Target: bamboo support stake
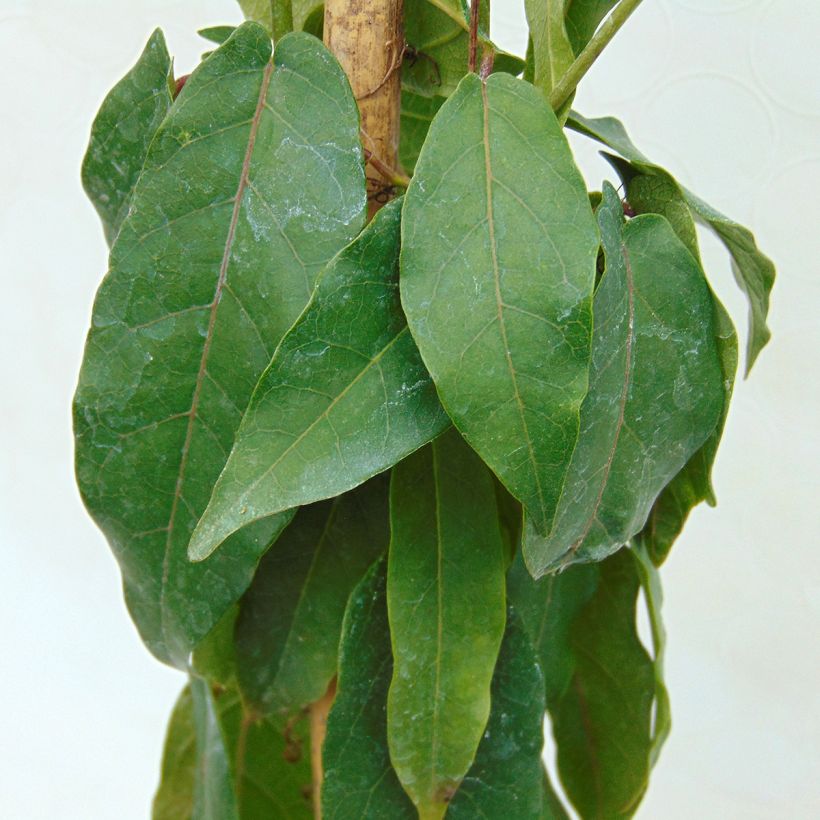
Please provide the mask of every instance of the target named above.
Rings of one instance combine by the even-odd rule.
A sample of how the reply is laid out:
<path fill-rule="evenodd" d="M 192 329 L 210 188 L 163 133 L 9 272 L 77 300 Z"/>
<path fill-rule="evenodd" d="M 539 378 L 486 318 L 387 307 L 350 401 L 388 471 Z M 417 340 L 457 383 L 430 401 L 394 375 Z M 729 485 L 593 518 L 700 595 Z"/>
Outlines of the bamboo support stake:
<path fill-rule="evenodd" d="M 325 0 L 324 40 L 347 74 L 361 114 L 362 141 L 368 160 L 366 168 L 370 217 L 385 200 L 384 191 L 393 187 L 401 177 L 393 171 L 397 166 L 399 127 L 401 68 L 404 54 L 404 39 L 402 23 L 402 0 Z"/>

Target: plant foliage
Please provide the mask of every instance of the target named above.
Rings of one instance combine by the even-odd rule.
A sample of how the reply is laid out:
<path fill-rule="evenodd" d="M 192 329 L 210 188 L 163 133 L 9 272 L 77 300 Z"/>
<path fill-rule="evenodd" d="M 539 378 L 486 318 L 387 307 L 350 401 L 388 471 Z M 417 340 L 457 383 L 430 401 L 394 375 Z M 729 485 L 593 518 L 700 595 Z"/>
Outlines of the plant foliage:
<path fill-rule="evenodd" d="M 737 282 L 749 301 L 747 373 L 770 336 L 766 321 L 775 270 L 748 230 L 710 207 L 637 149 L 616 118 L 588 119 L 568 108 L 583 65 L 637 5 L 635 0 L 526 0 L 531 37 L 526 63 L 491 44 L 487 3 L 475 15 L 463 0 L 405 0 L 399 160 L 410 184 L 369 222 L 358 107 L 343 70 L 321 41 L 320 2 L 239 2 L 250 22 L 201 31 L 214 46 L 185 82 L 175 81 L 163 34 L 155 31 L 136 64 L 107 96 L 93 125 L 81 176 L 111 246 L 109 268 L 97 295 L 74 404 L 77 479 L 84 500 L 120 563 L 128 608 L 148 649 L 189 677 L 169 722 L 155 819 L 254 820 L 258 818 L 566 818 L 565 799 L 584 818 L 629 817 L 635 812 L 671 726 L 659 570 L 694 505 L 715 500 L 710 476 L 738 367 L 736 330 L 701 267 L 696 221 L 715 232 L 731 256 Z M 624 198 L 609 180 L 590 193 L 574 162 L 565 128 L 603 144 Z M 561 795 L 550 781 L 541 758 L 545 716 L 555 739 Z M 309 726 L 313 705 L 336 687 L 325 740 Z M 638 604 L 646 606 L 652 641 L 645 647 L 635 624 Z M 475 47 L 481 74 L 467 71 Z"/>

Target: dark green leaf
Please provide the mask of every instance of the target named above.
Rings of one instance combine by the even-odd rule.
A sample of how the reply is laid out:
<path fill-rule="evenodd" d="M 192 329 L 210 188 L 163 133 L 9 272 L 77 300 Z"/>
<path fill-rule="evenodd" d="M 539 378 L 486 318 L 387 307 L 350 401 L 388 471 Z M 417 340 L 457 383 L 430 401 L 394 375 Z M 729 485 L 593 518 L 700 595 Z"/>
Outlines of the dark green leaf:
<path fill-rule="evenodd" d="M 407 173 L 412 174 L 420 152 L 433 118 L 443 103 L 445 98 L 441 97 L 425 97 L 402 89 L 401 98 L 401 112 L 399 154 L 399 161 L 402 167 Z"/>
<path fill-rule="evenodd" d="M 246 19 L 255 21 L 263 26 L 277 43 L 286 34 L 294 30 L 292 0 L 238 0 L 240 6 Z"/>
<path fill-rule="evenodd" d="M 393 469 L 390 496 L 391 538 L 388 567 L 388 606 L 395 666 L 388 699 L 388 734 L 391 760 L 401 782 L 425 820 L 442 817 L 450 799 L 472 763 L 490 712 L 490 684 L 505 626 L 504 582 L 505 558 L 498 521 L 492 476 L 453 429 Z"/>
<path fill-rule="evenodd" d="M 150 143 L 171 105 L 172 63 L 162 33 L 158 28 L 152 35 L 136 64 L 106 97 L 93 123 L 89 145 L 82 166 L 82 180 L 85 191 L 99 214 L 108 244 L 112 244 L 126 215 Z"/>
<path fill-rule="evenodd" d="M 607 182 L 598 212 L 607 269 L 596 291 L 594 305 L 595 326 L 589 391 L 581 411 L 581 433 L 571 463 L 552 530 L 547 538 L 540 536 L 532 523 L 525 522 L 524 557 L 534 577 L 571 562 L 599 560 L 618 549 L 643 528 L 656 497 L 715 430 L 723 408 L 724 385 L 715 338 L 712 298 L 700 267 L 663 217 L 647 213 L 623 224 L 622 205 L 614 189 Z"/>
<path fill-rule="evenodd" d="M 558 769 L 566 793 L 582 817 L 603 820 L 632 816 L 645 790 L 649 775 L 651 745 L 651 716 L 655 685 L 653 664 L 638 637 L 635 625 L 635 613 L 639 584 L 633 557 L 628 550 L 623 550 L 591 568 L 599 576 L 596 591 L 573 623 L 569 633 L 574 671 L 569 685 L 557 704 L 550 709 L 558 755 Z M 563 593 L 562 580 L 580 570 L 573 568 L 558 577 L 552 596 L 559 599 Z"/>
<path fill-rule="evenodd" d="M 323 696 L 336 670 L 337 651 L 345 605 L 353 588 L 376 557 L 387 549 L 389 538 L 388 501 L 388 479 L 385 474 L 344 495 L 300 509 L 293 521 L 261 561 L 253 582 L 241 601 L 235 639 L 239 682 L 246 702 L 263 711 L 279 710 L 288 715 Z"/>
<path fill-rule="evenodd" d="M 664 490 L 654 504 L 640 538 L 657 564 L 662 563 L 682 529 L 690 510 L 703 500 L 714 505 L 715 497 L 711 482 L 711 470 L 728 411 L 737 365 L 738 354 L 736 333 L 729 317 L 720 301 L 712 294 L 716 341 L 721 365 L 725 395 L 722 415 L 715 430 Z M 684 193 L 676 181 L 661 169 L 608 156 L 626 185 L 629 204 L 636 213 L 659 213 L 667 218 L 675 232 L 696 259 L 700 260 L 695 224 Z"/>
<path fill-rule="evenodd" d="M 578 432 L 579 408 L 586 393 L 590 346 L 591 298 L 599 241 L 586 190 L 555 116 L 540 93 L 524 81 L 496 73 L 484 84 L 474 75 L 467 76 L 436 116 L 406 196 L 402 234 L 402 300 L 412 332 L 447 410 L 457 427 L 544 532 L 548 532 Z"/>
<path fill-rule="evenodd" d="M 403 63 L 402 82 L 403 88 L 423 96 L 449 96 L 467 72 L 469 43 L 469 7 L 458 0 L 405 0 L 404 9 L 405 38 L 410 50 Z M 518 75 L 523 69 L 523 61 L 516 57 L 497 50 L 488 40 L 489 18 L 489 1 L 485 0 L 479 7 L 479 61 L 483 48 L 495 54 L 493 70 Z"/>
<path fill-rule="evenodd" d="M 575 54 L 579 53 L 589 41 L 599 25 L 617 3 L 619 0 L 566 0 L 565 20 L 566 32 Z"/>
<path fill-rule="evenodd" d="M 324 778 L 322 788 L 322 815 L 325 820 L 377 820 L 381 818 L 416 820 L 417 812 L 401 786 L 390 761 L 387 743 L 387 696 L 393 669 L 386 599 L 386 562 L 382 558 L 374 565 L 352 593 L 345 613 L 339 652 L 339 671 L 337 692 L 328 720 L 323 752 Z"/>
<path fill-rule="evenodd" d="M 219 45 L 223 44 L 233 33 L 237 27 L 228 25 L 214 26 L 208 27 L 198 30 L 199 35 L 208 41 Z"/>
<path fill-rule="evenodd" d="M 525 0 L 526 15 L 533 47 L 533 84 L 548 97 L 553 88 L 572 63 L 574 58 L 573 50 L 567 35 L 564 22 L 564 10 L 565 0 Z"/>
<path fill-rule="evenodd" d="M 173 709 L 166 736 L 163 754 L 160 783 L 153 802 L 152 811 L 152 820 L 190 820 L 193 816 L 193 803 L 197 765 L 196 731 L 194 723 L 193 703 L 190 686 L 186 686 L 180 695 Z"/>
<path fill-rule="evenodd" d="M 358 238 L 336 257 L 323 274 L 309 306 L 280 345 L 273 360 L 261 378 L 236 437 L 231 455 L 192 539 L 189 553 L 196 558 L 207 556 L 232 533 L 252 522 L 292 507 L 337 495 L 386 469 L 442 431 L 448 423 L 409 332 L 399 303 L 398 280 L 400 200 L 385 206 Z"/>
<path fill-rule="evenodd" d="M 98 293 L 75 401 L 76 462 L 79 485 L 89 510 L 109 540 L 122 567 L 127 603 L 146 643 L 159 658 L 185 668 L 190 651 L 248 586 L 258 559 L 289 518 L 288 514 L 245 529 L 213 560 L 195 567 L 186 558 L 187 543 L 226 459 L 245 406 L 278 341 L 306 304 L 319 271 L 359 230 L 365 219 L 366 200 L 357 108 L 343 71 L 319 42 L 307 35 L 290 35 L 278 44 L 274 68 L 269 38 L 259 26 L 247 22 L 192 74 L 152 143 L 129 212 L 111 254 L 111 268 Z"/>
<path fill-rule="evenodd" d="M 769 308 L 769 297 L 775 278 L 775 265 L 758 249 L 753 235 L 749 230 L 721 214 L 691 192 L 680 186 L 687 203 L 696 218 L 712 229 L 724 244 L 731 255 L 733 271 L 737 282 L 749 301 L 749 335 L 746 354 L 746 374 L 748 374 L 758 355 L 769 339 L 771 334 L 766 322 Z M 572 111 L 567 123 L 570 128 L 608 146 L 630 161 L 644 164 L 643 168 L 668 176 L 667 172 L 652 163 L 634 146 L 621 123 L 613 118 L 588 119 Z"/>
<path fill-rule="evenodd" d="M 458 790 L 447 812 L 447 819 L 466 820 L 505 818 L 509 820 L 529 820 L 541 817 L 544 800 L 544 773 L 541 757 L 543 746 L 544 680 L 535 652 L 516 612 L 509 608 L 506 630 L 492 681 L 490 717 L 473 764 Z"/>

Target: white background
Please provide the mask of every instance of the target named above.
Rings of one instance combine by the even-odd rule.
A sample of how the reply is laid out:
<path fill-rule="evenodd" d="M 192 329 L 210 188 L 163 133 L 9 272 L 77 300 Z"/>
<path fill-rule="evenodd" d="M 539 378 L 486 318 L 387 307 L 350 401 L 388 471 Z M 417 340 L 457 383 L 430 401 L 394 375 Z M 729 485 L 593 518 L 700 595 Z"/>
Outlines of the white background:
<path fill-rule="evenodd" d="M 820 193 L 820 113 L 816 43 L 820 25 L 818 0 L 647 0 L 591 73 L 575 106 L 588 116 L 612 114 L 623 118 L 639 146 L 718 208 L 751 226 L 779 268 L 771 319 L 774 337 L 748 382 L 739 383 L 715 473 L 720 507 L 698 509 L 664 569 L 669 646 L 668 669 L 675 726 L 638 817 L 668 820 L 820 818 L 818 794 L 818 585 L 818 351 L 820 347 L 817 200 Z M 196 28 L 240 19 L 232 0 L 0 0 L 0 294 L 0 448 L 0 622 L 3 626 L 0 684 L 0 816 L 9 820 L 96 820 L 146 818 L 158 772 L 165 722 L 183 677 L 157 663 L 142 647 L 121 600 L 118 571 L 102 537 L 86 517 L 73 484 L 70 404 L 94 291 L 107 266 L 102 233 L 79 185 L 79 166 L 94 113 L 106 91 L 133 62 L 154 26 L 163 26 L 180 74 L 189 71 L 206 45 L 193 34 Z M 714 241 L 704 238 L 704 258 L 716 288 L 745 333 L 745 306 L 732 283 L 726 258 Z M 500 45 L 524 53 L 523 1 L 495 0 L 494 31 Z M 576 141 L 580 165 L 596 188 L 607 171 L 591 145 Z"/>

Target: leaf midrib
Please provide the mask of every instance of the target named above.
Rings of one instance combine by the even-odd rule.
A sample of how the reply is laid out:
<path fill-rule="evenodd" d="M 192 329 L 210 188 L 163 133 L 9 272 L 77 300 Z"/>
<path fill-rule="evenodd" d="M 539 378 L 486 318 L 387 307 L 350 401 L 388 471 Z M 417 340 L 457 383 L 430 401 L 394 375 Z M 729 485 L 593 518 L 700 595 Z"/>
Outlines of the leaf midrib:
<path fill-rule="evenodd" d="M 214 294 L 210 307 L 209 320 L 189 411 L 185 437 L 181 453 L 180 464 L 169 516 L 163 561 L 160 591 L 160 628 L 164 643 L 168 649 L 166 590 L 168 586 L 175 522 L 185 476 L 197 412 L 216 323 L 216 319 L 223 290 L 227 282 L 227 274 L 244 192 L 248 185 L 250 164 L 265 101 L 275 66 L 271 60 L 266 66 L 263 73 L 257 104 L 250 126 L 248 141 L 238 184 Z"/>

